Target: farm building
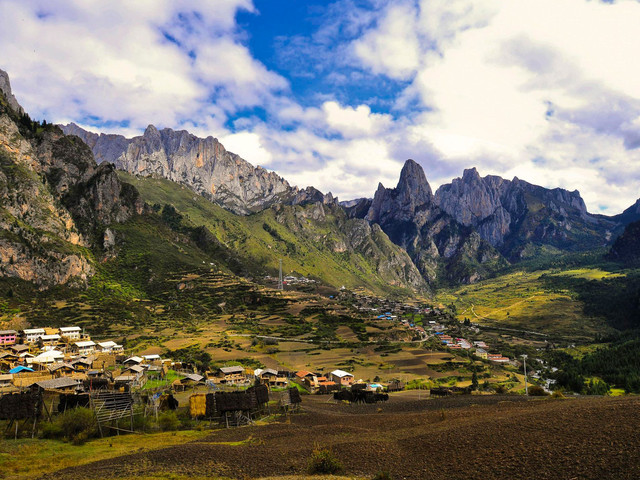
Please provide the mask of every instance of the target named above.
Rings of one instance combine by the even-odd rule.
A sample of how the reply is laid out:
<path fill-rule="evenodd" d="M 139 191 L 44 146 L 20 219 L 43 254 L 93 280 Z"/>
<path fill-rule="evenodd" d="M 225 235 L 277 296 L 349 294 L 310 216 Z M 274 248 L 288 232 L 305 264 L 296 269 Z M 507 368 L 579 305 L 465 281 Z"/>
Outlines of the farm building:
<path fill-rule="evenodd" d="M 0 374 L 0 391 L 3 391 L 7 389 L 12 387 L 13 378 L 13 374 Z"/>
<path fill-rule="evenodd" d="M 88 355 L 94 352 L 96 345 L 94 341 L 88 340 L 83 341 L 77 341 L 72 344 L 72 351 L 80 355 Z"/>
<path fill-rule="evenodd" d="M 17 332 L 14 330 L 0 330 L 0 345 L 7 346 L 14 345 L 16 342 L 17 336 Z"/>
<path fill-rule="evenodd" d="M 27 363 L 35 364 L 46 365 L 54 363 L 62 363 L 64 360 L 64 354 L 57 350 L 48 350 L 33 358 L 27 358 Z"/>
<path fill-rule="evenodd" d="M 32 329 L 27 329 L 23 330 L 24 340 L 27 343 L 33 343 L 37 342 L 38 338 L 44 335 L 45 335 L 45 329 L 43 328 L 36 328 Z"/>
<path fill-rule="evenodd" d="M 179 382 L 183 388 L 183 389 L 189 387 L 194 387 L 199 384 L 203 384 L 204 376 L 197 374 L 187 374 L 179 380 Z"/>
<path fill-rule="evenodd" d="M 316 374 L 312 372 L 304 370 L 303 370 L 296 372 L 295 377 L 297 381 L 301 382 L 306 378 L 312 379 Z"/>
<path fill-rule="evenodd" d="M 67 377 L 63 377 L 59 378 L 40 381 L 35 383 L 36 386 L 43 390 L 55 391 L 61 393 L 72 393 L 76 392 L 80 388 L 81 388 L 79 380 L 74 379 Z"/>
<path fill-rule="evenodd" d="M 89 358 L 83 357 L 72 361 L 71 364 L 75 369 L 79 371 L 83 371 L 91 369 L 93 365 L 92 366 L 93 363 Z"/>
<path fill-rule="evenodd" d="M 399 380 L 393 380 L 387 384 L 387 391 L 391 392 L 400 391 L 404 390 L 405 386 L 405 384 Z"/>
<path fill-rule="evenodd" d="M 18 355 L 19 355 L 26 352 L 28 353 L 30 348 L 28 345 L 20 344 L 15 344 L 10 347 L 10 350 Z"/>
<path fill-rule="evenodd" d="M 278 387 L 283 387 L 288 386 L 289 382 L 286 377 L 282 376 L 278 376 L 278 371 L 271 368 L 257 368 L 253 373 L 255 377 L 260 379 L 264 383 Z"/>
<path fill-rule="evenodd" d="M 127 358 L 127 359 L 123 361 L 123 364 L 128 366 L 129 365 L 135 365 L 139 364 L 143 362 L 143 358 L 138 356 L 132 356 L 134 357 Z"/>
<path fill-rule="evenodd" d="M 507 363 L 511 360 L 507 357 L 505 357 L 500 354 L 488 354 L 487 357 L 488 360 L 495 363 Z"/>
<path fill-rule="evenodd" d="M 57 364 L 53 364 L 47 367 L 47 368 L 52 375 L 57 378 L 64 376 L 70 375 L 76 371 L 73 365 L 66 363 L 59 363 Z"/>
<path fill-rule="evenodd" d="M 69 340 L 79 340 L 81 337 L 81 328 L 77 326 L 72 326 L 68 327 L 60 327 L 59 332 L 60 336 L 65 338 Z"/>
<path fill-rule="evenodd" d="M 330 372 L 330 379 L 340 386 L 351 386 L 354 382 L 354 376 L 348 372 L 338 369 Z"/>
<path fill-rule="evenodd" d="M 6 352 L 0 352 L 0 369 L 4 370 L 8 370 L 12 368 L 16 365 L 19 360 L 19 356 L 14 353 L 4 351 Z"/>
<path fill-rule="evenodd" d="M 475 351 L 475 355 L 481 358 L 486 359 L 488 358 L 488 354 L 487 351 L 482 348 L 478 347 Z"/>
<path fill-rule="evenodd" d="M 223 367 L 219 368 L 217 372 L 218 382 L 225 384 L 231 384 L 246 383 L 247 380 L 244 367 L 240 366 L 232 366 L 230 367 Z"/>
<path fill-rule="evenodd" d="M 55 347 L 59 345 L 61 338 L 60 334 L 55 333 L 51 333 L 53 334 L 49 334 L 41 335 L 38 339 L 42 341 L 43 346 Z"/>
<path fill-rule="evenodd" d="M 104 342 L 97 342 L 97 351 L 104 353 L 123 353 L 123 346 L 116 343 L 112 341 L 106 341 Z"/>

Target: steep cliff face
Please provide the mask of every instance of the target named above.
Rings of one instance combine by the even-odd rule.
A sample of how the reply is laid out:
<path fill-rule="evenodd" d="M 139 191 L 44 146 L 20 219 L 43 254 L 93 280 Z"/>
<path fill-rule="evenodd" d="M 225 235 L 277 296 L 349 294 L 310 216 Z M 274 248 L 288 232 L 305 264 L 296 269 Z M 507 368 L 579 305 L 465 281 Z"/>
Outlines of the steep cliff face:
<path fill-rule="evenodd" d="M 442 185 L 435 194 L 436 204 L 463 225 L 474 227 L 481 237 L 497 248 L 508 258 L 517 260 L 544 250 L 578 251 L 600 247 L 608 242 L 617 224 L 614 220 L 599 216 L 590 215 L 578 191 L 571 192 L 560 188 L 546 189 L 515 178 L 511 181 L 495 176 L 481 177 L 474 167 L 464 171 L 462 178 L 454 179 L 451 184 Z"/>
<path fill-rule="evenodd" d="M 607 256 L 608 259 L 615 261 L 624 262 L 628 266 L 640 266 L 640 221 L 636 221 L 627 225 L 624 231 L 616 240 L 612 246 Z"/>
<path fill-rule="evenodd" d="M 151 124 L 142 135 L 128 140 L 124 136 L 89 133 L 73 123 L 62 127 L 65 133 L 77 135 L 91 148 L 98 162 L 105 161 L 113 162 L 117 168 L 138 175 L 160 177 L 169 179 L 187 186 L 218 204 L 237 214 L 246 214 L 264 209 L 275 203 L 291 202 L 299 190 L 292 187 L 281 177 L 260 167 L 254 167 L 237 155 L 227 151 L 219 141 L 211 136 L 204 139 L 195 136 L 186 131 L 176 131 L 166 128 L 159 131 Z"/>
<path fill-rule="evenodd" d="M 458 222 L 439 207 L 436 203 L 422 167 L 412 160 L 408 160 L 402 169 L 397 187 L 389 190 L 380 183 L 365 218 L 372 223 L 377 223 L 395 244 L 402 246 L 408 253 L 425 279 L 430 282 L 473 282 L 485 277 L 494 267 L 505 264 L 500 255 L 471 228 Z"/>
<path fill-rule="evenodd" d="M 32 122 L 22 110 L 14 108 L 16 103 L 6 81 L 1 85 L 0 104 L 0 260 L 0 276 L 14 277 L 33 282 L 42 287 L 70 283 L 85 284 L 94 271 L 92 265 L 93 247 L 102 247 L 110 223 L 124 221 L 137 212 L 141 212 L 144 206 L 133 187 L 121 184 L 111 166 L 106 164 L 100 167 L 96 164 L 88 147 L 73 137 L 66 137 L 58 127 Z M 0 78 L 6 78 L 6 73 L 0 71 Z"/>
<path fill-rule="evenodd" d="M 613 217 L 614 220 L 625 225 L 635 222 L 640 220 L 640 198 L 635 203 L 635 204 L 626 209 L 620 214 Z"/>

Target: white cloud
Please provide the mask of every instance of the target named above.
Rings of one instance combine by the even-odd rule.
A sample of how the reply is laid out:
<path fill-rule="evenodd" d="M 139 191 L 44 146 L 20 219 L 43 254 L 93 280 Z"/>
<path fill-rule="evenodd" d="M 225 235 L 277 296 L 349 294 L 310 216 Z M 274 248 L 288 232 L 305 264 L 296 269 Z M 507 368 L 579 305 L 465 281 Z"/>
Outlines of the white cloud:
<path fill-rule="evenodd" d="M 408 3 L 403 4 L 391 4 L 386 13 L 382 18 L 376 30 L 371 30 L 353 43 L 352 47 L 356 56 L 375 73 L 381 73 L 396 79 L 407 79 L 414 74 L 419 65 L 420 57 L 420 49 L 419 40 L 411 27 L 417 14 L 415 7 Z"/>
<path fill-rule="evenodd" d="M 328 128 L 340 133 L 346 137 L 355 137 L 365 135 L 378 135 L 382 130 L 391 127 L 391 117 L 388 115 L 372 113 L 370 107 L 366 105 L 360 105 L 354 108 L 341 106 L 338 102 L 330 101 L 322 104 L 322 110 L 325 115 L 325 120 Z"/>
<path fill-rule="evenodd" d="M 220 123 L 225 123 L 227 115 L 242 107 L 263 104 L 274 90 L 286 87 L 286 81 L 253 59 L 247 49 L 235 37 L 235 14 L 239 9 L 254 10 L 250 0 L 190 1 L 185 15 L 180 11 L 186 4 L 167 0 L 131 2 L 72 1 L 53 4 L 44 0 L 26 2 L 3 0 L 0 4 L 0 42 L 3 54 L 1 67 L 10 73 L 15 92 L 26 109 L 36 117 L 55 121 L 71 119 L 79 121 L 92 116 L 97 124 L 107 122 L 106 131 L 120 128 L 141 130 L 149 123 L 165 126 L 179 127 L 209 113 L 210 96 L 218 93 Z M 201 118 L 195 123 L 208 123 L 209 119 Z"/>
<path fill-rule="evenodd" d="M 9 72 L 17 98 L 35 118 L 103 124 L 102 131 L 138 133 L 149 123 L 188 130 L 200 136 L 216 135 L 227 148 L 255 164 L 266 165 L 300 186 L 312 185 L 345 198 L 373 195 L 378 181 L 394 186 L 404 159 L 411 157 L 423 165 L 433 188 L 461 173 L 463 168 L 477 166 L 482 174 L 512 175 L 546 186 L 581 190 L 590 210 L 616 213 L 635 201 L 640 179 L 640 43 L 640 1 L 619 1 L 614 4 L 581 0 L 376 0 L 368 12 L 348 1 L 329 7 L 329 13 L 347 9 L 339 19 L 326 17 L 311 40 L 296 36 L 284 45 L 296 79 L 330 75 L 336 91 L 318 90 L 296 99 L 295 84 L 253 57 L 236 22 L 236 12 L 246 10 L 259 14 L 250 0 L 109 2 L 77 0 L 67 2 L 0 0 L 0 67 Z M 407 88 L 391 97 L 381 90 L 373 101 L 394 103 L 393 114 L 375 113 L 366 102 L 345 100 L 345 93 L 363 78 L 371 83 L 385 76 Z M 237 111 L 263 108 L 265 115 Z M 321 46 L 322 57 L 315 58 L 314 46 Z"/>
<path fill-rule="evenodd" d="M 246 159 L 250 159 L 254 165 L 267 166 L 272 162 L 273 158 L 271 152 L 266 149 L 262 144 L 260 136 L 255 133 L 244 131 L 238 133 L 226 135 L 218 139 L 224 145 L 226 150 L 241 156 Z"/>
<path fill-rule="evenodd" d="M 414 79 L 397 101 L 400 111 L 417 98 L 426 110 L 414 116 L 404 135 L 407 144 L 426 142 L 442 153 L 443 160 L 451 165 L 476 165 L 482 170 L 507 176 L 517 172 L 521 178 L 550 187 L 580 188 L 592 211 L 621 209 L 637 198 L 637 183 L 632 176 L 611 175 L 611 171 L 635 171 L 640 159 L 640 83 L 636 81 L 640 76 L 640 37 L 636 34 L 640 19 L 640 3 L 629 1 L 612 4 L 580 0 L 515 0 L 509 1 L 425 0 L 417 3 L 420 12 L 416 14 L 408 7 L 389 9 L 375 28 L 365 33 L 366 55 L 360 55 L 361 65 L 374 73 L 398 78 L 383 46 L 393 38 L 388 25 L 404 25 L 412 38 L 407 41 L 411 51 L 417 40 L 420 46 L 419 59 L 410 63 L 416 70 Z M 436 165 L 434 183 L 442 183 L 450 169 Z"/>

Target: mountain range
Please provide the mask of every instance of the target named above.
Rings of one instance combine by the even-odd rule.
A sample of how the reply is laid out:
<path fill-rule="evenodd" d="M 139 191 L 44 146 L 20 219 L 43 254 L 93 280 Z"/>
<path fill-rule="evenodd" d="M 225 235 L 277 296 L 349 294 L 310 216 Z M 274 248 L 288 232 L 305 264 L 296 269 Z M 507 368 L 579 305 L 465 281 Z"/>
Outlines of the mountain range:
<path fill-rule="evenodd" d="M 463 175 L 433 192 L 421 166 L 411 159 L 404 164 L 396 188 L 386 188 L 380 183 L 372 198 L 343 202 L 310 186 L 301 190 L 274 173 L 253 165 L 228 150 L 214 137 L 199 138 L 187 132 L 148 126 L 143 135 L 132 138 L 90 132 L 72 123 L 61 127 L 31 121 L 12 94 L 8 76 L 0 70 L 0 187 L 2 234 L 0 238 L 1 275 L 35 282 L 43 286 L 74 282 L 86 284 L 99 263 L 115 256 L 123 241 L 112 226 L 129 222 L 134 217 L 159 215 L 170 205 L 190 232 L 185 241 L 192 242 L 203 252 L 209 252 L 221 264 L 244 274 L 273 272 L 276 255 L 285 256 L 291 271 L 318 277 L 330 284 L 361 284 L 380 289 L 385 284 L 427 293 L 429 286 L 476 282 L 513 263 L 536 257 L 608 248 L 629 224 L 640 219 L 640 201 L 617 216 L 590 215 L 578 191 L 543 188 L 516 178 L 509 180 L 496 176 L 481 177 L 475 168 L 465 170 Z M 192 218 L 202 201 L 209 201 L 208 217 Z M 185 188 L 198 197 L 184 197 Z"/>

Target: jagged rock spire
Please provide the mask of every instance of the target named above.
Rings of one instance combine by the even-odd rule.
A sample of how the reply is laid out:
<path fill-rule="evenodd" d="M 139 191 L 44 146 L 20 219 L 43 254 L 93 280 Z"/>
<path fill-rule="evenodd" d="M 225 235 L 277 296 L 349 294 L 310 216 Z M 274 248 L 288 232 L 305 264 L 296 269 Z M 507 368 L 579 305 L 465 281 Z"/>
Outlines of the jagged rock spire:
<path fill-rule="evenodd" d="M 8 74 L 4 71 L 0 69 L 0 90 L 5 96 L 7 100 L 10 107 L 17 112 L 21 114 L 25 112 L 24 111 L 17 101 L 15 97 L 12 93 L 10 82 Z"/>

